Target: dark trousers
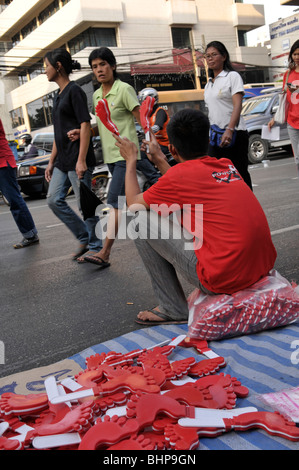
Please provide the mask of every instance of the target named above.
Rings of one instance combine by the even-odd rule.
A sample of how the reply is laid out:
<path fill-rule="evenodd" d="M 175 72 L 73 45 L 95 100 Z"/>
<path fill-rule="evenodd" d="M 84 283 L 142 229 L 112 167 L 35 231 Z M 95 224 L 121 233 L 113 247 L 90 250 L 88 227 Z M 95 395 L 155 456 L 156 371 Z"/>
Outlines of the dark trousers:
<path fill-rule="evenodd" d="M 26 238 L 30 238 L 37 234 L 37 230 L 30 212 L 20 192 L 16 177 L 16 170 L 8 166 L 6 167 L 0 167 L 0 190 L 9 202 L 10 206 L 10 210 L 13 217 L 18 228 L 22 235 Z"/>
<path fill-rule="evenodd" d="M 237 131 L 236 141 L 235 141 L 234 145 L 228 148 L 226 147 L 222 148 L 215 146 L 209 145 L 208 154 L 209 156 L 214 157 L 218 159 L 222 158 L 226 158 L 230 159 L 248 186 L 252 189 L 251 177 L 248 170 L 248 155 L 249 135 L 247 131 Z"/>
<path fill-rule="evenodd" d="M 141 151 L 141 159 L 137 161 L 136 168 L 137 166 L 137 170 L 141 171 L 149 182 L 149 183 L 153 184 L 156 183 L 161 175 L 150 161 L 145 153 Z"/>

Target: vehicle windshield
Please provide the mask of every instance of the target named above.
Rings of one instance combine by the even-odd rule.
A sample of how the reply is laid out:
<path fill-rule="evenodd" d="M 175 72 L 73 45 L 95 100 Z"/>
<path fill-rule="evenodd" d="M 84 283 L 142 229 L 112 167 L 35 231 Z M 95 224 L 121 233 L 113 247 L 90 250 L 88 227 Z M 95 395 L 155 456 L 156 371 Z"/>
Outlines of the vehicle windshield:
<path fill-rule="evenodd" d="M 272 98 L 264 96 L 266 97 L 259 97 L 255 99 L 251 99 L 245 102 L 243 106 L 242 113 L 243 116 L 255 114 L 264 114 Z"/>

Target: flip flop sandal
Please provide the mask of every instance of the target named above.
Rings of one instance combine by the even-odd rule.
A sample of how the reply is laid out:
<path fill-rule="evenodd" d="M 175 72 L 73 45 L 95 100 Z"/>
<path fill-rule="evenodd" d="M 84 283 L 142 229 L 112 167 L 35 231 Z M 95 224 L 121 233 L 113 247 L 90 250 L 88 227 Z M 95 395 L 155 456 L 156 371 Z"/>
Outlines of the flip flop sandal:
<path fill-rule="evenodd" d="M 160 317 L 161 317 L 161 321 L 157 320 L 158 321 L 152 320 L 142 320 L 137 317 L 135 320 L 136 323 L 142 325 L 148 326 L 152 326 L 166 324 L 187 324 L 188 320 L 173 320 L 168 317 L 168 318 L 158 311 L 153 308 L 154 309 L 148 309 L 144 310 L 147 311 L 151 312 Z"/>
<path fill-rule="evenodd" d="M 37 235 L 33 237 L 28 239 L 27 238 L 23 238 L 23 239 L 21 242 L 14 245 L 12 246 L 16 249 L 19 249 L 27 247 L 37 243 L 39 243 L 39 239 Z"/>
<path fill-rule="evenodd" d="M 102 269 L 106 268 L 110 266 L 110 263 L 108 262 L 106 262 L 101 258 L 97 256 L 85 256 L 84 259 L 88 262 L 96 265 L 101 269 Z"/>

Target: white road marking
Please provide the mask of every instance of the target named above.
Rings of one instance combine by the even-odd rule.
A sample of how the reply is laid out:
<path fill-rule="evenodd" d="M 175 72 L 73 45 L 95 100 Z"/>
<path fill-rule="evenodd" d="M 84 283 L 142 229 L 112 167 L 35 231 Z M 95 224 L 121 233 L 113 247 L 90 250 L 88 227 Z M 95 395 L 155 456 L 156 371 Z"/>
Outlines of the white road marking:
<path fill-rule="evenodd" d="M 281 229 L 276 230 L 271 232 L 271 235 L 274 235 L 284 233 L 290 231 L 291 231 L 299 229 L 299 225 L 296 225 L 292 226 Z"/>

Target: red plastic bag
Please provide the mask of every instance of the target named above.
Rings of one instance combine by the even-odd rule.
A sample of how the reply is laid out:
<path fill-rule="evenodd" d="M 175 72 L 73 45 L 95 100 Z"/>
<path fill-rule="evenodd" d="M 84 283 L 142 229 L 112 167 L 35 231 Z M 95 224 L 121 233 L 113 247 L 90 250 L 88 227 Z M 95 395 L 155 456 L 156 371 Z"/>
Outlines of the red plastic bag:
<path fill-rule="evenodd" d="M 297 286 L 291 284 L 274 269 L 270 274 L 259 281 L 249 288 L 231 295 L 204 295 L 199 289 L 195 289 L 188 298 L 189 312 L 189 337 L 207 340 L 214 340 L 241 335 L 249 334 L 289 324 L 299 319 L 299 292 Z"/>

